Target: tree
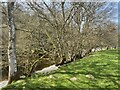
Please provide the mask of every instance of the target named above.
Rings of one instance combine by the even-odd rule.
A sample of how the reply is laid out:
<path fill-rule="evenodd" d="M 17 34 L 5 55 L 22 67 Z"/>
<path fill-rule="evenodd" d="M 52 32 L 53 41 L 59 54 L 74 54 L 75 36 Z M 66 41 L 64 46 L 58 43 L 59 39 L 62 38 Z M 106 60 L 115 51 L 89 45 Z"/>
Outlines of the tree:
<path fill-rule="evenodd" d="M 15 78 L 17 72 L 16 57 L 16 44 L 15 43 L 16 35 L 15 31 L 16 31 L 14 19 L 13 13 L 14 15 L 14 3 L 16 2 L 8 2 L 8 23 L 9 27 L 8 25 L 9 29 L 9 39 L 8 50 L 8 54 L 9 66 L 9 70 L 8 83 L 11 83 Z"/>
<path fill-rule="evenodd" d="M 54 55 L 54 53 L 51 55 L 58 56 L 56 57 L 58 58 L 54 60 L 66 62 L 68 60 L 72 60 L 76 58 L 76 56 L 80 58 L 91 52 L 92 48 L 99 47 L 100 47 L 101 44 L 100 37 L 99 38 L 97 34 L 94 34 L 99 31 L 99 26 L 100 26 L 105 23 L 110 19 L 111 13 L 112 7 L 106 6 L 109 4 L 107 3 L 102 3 L 94 2 L 96 3 L 90 2 L 85 3 L 81 2 L 75 2 L 71 3 L 67 2 L 56 2 L 48 3 L 43 0 L 44 1 L 39 3 L 33 2 L 29 2 L 28 4 L 30 7 L 34 12 L 33 14 L 36 14 L 38 17 L 40 21 L 40 25 L 44 20 L 44 24 L 39 27 L 44 29 L 39 33 L 44 32 L 48 38 L 46 38 L 46 44 L 43 45 L 43 47 L 47 52 L 51 51 L 58 55 Z M 85 54 L 81 56 L 82 51 Z M 40 43 L 41 41 L 41 40 L 38 35 L 38 40 L 40 39 Z M 50 45 L 47 43 L 51 43 Z M 45 48 L 49 48 L 49 50 L 47 49 Z M 59 60 L 56 60 L 58 59 L 59 57 Z M 36 36 L 37 36 L 37 35 L 33 35 Z M 104 12 L 103 10 L 104 8 Z M 83 23 L 84 21 L 84 25 Z"/>

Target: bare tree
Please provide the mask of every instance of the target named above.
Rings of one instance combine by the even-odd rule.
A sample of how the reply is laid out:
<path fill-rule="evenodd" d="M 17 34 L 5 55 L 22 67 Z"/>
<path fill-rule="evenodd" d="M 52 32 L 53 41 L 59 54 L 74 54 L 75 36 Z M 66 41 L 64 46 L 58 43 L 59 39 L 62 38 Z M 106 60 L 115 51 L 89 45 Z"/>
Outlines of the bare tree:
<path fill-rule="evenodd" d="M 99 30 L 99 25 L 104 26 L 104 22 L 106 23 L 104 19 L 105 14 L 109 12 L 110 8 L 106 10 L 108 11 L 98 10 L 107 5 L 104 3 L 88 3 L 78 2 L 74 3 L 64 2 L 50 2 L 50 3 L 42 1 L 43 2 L 29 2 L 25 5 L 30 11 L 31 12 L 26 11 L 26 8 L 24 12 L 22 5 L 24 4 L 18 5 L 21 8 L 17 9 L 16 8 L 15 17 L 17 30 L 19 34 L 17 39 L 19 39 L 19 44 L 17 44 L 17 47 L 22 47 L 19 45 L 24 45 L 25 49 L 21 48 L 20 52 L 21 51 L 23 50 L 25 51 L 21 52 L 19 60 L 17 58 L 17 63 L 22 65 L 23 66 L 27 69 L 27 72 L 31 74 L 35 69 L 38 66 L 42 68 L 43 64 L 39 64 L 39 62 L 46 62 L 43 60 L 48 60 L 59 65 L 59 64 L 63 64 L 69 62 L 67 61 L 72 61 L 76 59 L 77 58 L 81 58 L 85 56 L 86 54 L 90 53 L 92 48 L 95 48 L 104 44 L 108 46 L 107 41 L 111 39 L 103 39 L 103 35 L 101 38 L 99 31 L 103 34 L 107 32 L 108 31 L 104 32 Z M 28 42 L 24 42 L 20 39 L 18 38 L 22 38 Z M 20 32 L 24 33 L 24 35 L 22 34 L 21 36 Z M 27 6 L 28 4 L 30 7 Z M 24 53 L 24 55 L 21 54 Z M 23 43 L 20 42 L 22 41 Z"/>
<path fill-rule="evenodd" d="M 14 79 L 16 76 L 17 71 L 16 58 L 16 42 L 15 44 L 16 35 L 15 31 L 16 31 L 14 19 L 13 13 L 14 15 L 14 3 L 16 2 L 8 2 L 8 18 L 9 32 L 9 38 L 8 53 L 9 67 L 9 77 L 8 78 L 9 82 L 7 83 L 11 83 Z"/>

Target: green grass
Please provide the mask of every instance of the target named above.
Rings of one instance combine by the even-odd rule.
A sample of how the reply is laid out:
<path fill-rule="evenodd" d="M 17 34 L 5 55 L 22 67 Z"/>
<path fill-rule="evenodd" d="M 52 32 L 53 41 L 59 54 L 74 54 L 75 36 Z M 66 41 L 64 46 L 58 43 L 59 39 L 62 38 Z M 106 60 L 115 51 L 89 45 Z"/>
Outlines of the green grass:
<path fill-rule="evenodd" d="M 43 75 L 37 74 L 29 78 L 27 78 L 23 80 L 19 80 L 15 82 L 14 82 L 3 89 L 10 88 L 17 90 L 40 90 L 43 88 L 44 88 L 43 90 L 49 90 L 46 88 L 52 88 L 52 90 L 55 90 L 60 88 L 64 90 L 67 90 L 64 88 L 105 88 L 105 90 L 108 88 L 116 88 L 120 85 L 120 81 L 118 79 L 120 76 L 118 73 L 118 50 L 107 50 L 103 51 L 97 52 L 91 54 L 91 55 L 84 58 L 80 60 L 77 60 L 74 62 L 64 65 L 56 71 L 53 73 L 47 75 Z M 86 75 L 91 75 L 94 77 L 92 78 L 86 77 Z M 76 78 L 76 80 L 71 80 L 71 78 Z M 70 90 L 74 90 L 76 89 L 72 89 Z M 115 89 L 111 89 L 113 90 Z M 51 77 L 53 78 L 50 78 Z"/>

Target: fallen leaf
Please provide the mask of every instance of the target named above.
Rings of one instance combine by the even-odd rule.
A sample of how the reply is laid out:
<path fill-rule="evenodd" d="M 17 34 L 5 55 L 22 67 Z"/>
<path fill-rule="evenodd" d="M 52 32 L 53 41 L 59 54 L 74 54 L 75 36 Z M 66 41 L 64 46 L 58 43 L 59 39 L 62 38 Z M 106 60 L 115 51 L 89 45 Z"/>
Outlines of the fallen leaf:
<path fill-rule="evenodd" d="M 76 81 L 78 79 L 75 77 L 69 79 L 72 81 Z"/>
<path fill-rule="evenodd" d="M 90 74 L 86 75 L 86 77 L 90 79 L 94 79 L 94 76 Z"/>

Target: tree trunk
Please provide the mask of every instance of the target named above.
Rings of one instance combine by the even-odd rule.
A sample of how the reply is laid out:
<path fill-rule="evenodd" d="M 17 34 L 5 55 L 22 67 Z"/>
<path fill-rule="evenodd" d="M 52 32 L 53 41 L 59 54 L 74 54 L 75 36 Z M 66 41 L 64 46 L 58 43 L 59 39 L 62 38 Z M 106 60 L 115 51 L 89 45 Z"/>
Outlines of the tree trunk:
<path fill-rule="evenodd" d="M 10 83 L 15 79 L 15 75 L 17 72 L 16 57 L 16 48 L 15 43 L 16 45 L 15 38 L 16 40 L 16 35 L 15 30 L 16 32 L 15 28 L 14 17 L 13 18 L 14 10 L 14 2 L 8 2 L 8 18 L 9 32 L 9 36 L 8 49 L 8 53 L 9 67 L 8 84 L 9 83 Z"/>

